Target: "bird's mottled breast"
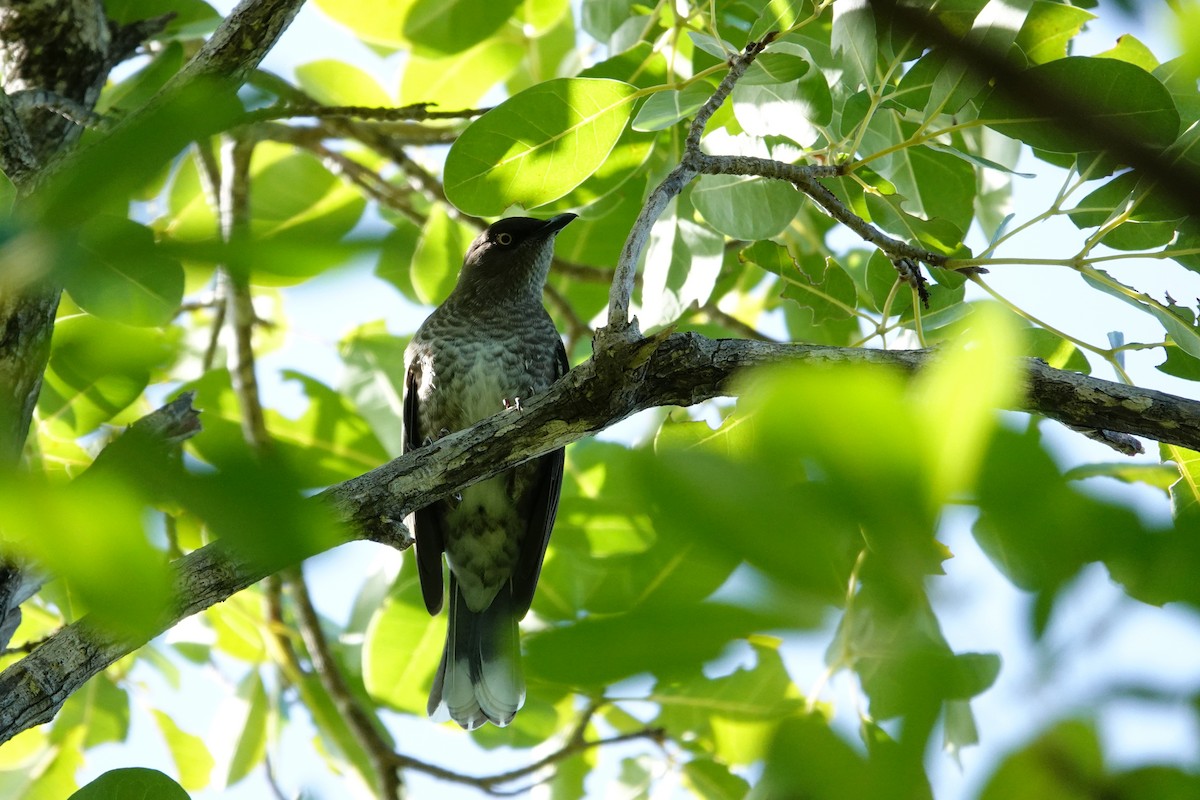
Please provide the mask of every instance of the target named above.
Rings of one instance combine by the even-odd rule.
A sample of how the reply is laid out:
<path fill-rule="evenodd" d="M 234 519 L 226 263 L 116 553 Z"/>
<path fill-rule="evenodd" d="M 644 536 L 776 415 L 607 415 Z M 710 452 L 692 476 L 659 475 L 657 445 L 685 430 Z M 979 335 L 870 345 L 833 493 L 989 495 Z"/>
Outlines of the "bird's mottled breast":
<path fill-rule="evenodd" d="M 450 305 L 441 307 L 421 326 L 408 348 L 405 360 L 420 370 L 417 385 L 422 433 L 435 439 L 444 431 L 456 431 L 495 413 L 514 401 L 525 399 L 549 387 L 557 377 L 556 354 L 560 336 L 545 310 L 539 305 L 533 308 L 511 309 L 473 309 L 468 315 Z"/>

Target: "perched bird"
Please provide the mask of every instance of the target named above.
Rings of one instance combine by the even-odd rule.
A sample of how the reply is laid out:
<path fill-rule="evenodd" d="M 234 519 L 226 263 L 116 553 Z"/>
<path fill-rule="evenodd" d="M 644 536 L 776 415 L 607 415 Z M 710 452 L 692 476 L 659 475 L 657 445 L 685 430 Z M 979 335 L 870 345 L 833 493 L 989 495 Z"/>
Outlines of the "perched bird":
<path fill-rule="evenodd" d="M 415 537 L 417 565 L 425 604 L 432 615 L 439 612 L 443 601 L 442 552 L 450 568 L 447 641 L 429 698 L 428 714 L 436 720 L 452 719 L 469 730 L 489 721 L 502 727 L 510 722 L 525 699 L 517 626 L 530 607 L 558 505 L 564 460 L 562 449 L 521 465 L 416 512 L 408 521 Z M 551 219 L 507 218 L 492 224 L 470 244 L 455 289 L 416 332 L 405 353 L 404 451 L 413 450 L 507 408 L 519 408 L 522 400 L 546 389 L 570 369 L 562 339 L 542 304 L 542 291 L 550 268 L 555 237 L 576 215 L 564 213 Z"/>

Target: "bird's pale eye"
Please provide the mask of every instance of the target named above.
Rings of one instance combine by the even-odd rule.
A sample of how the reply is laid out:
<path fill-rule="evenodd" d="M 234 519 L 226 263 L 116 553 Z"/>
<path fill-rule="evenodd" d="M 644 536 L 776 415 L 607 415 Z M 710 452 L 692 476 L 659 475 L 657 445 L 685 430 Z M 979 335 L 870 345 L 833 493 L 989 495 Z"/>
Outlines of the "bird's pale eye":
<path fill-rule="evenodd" d="M 496 240 L 501 246 L 508 246 L 512 244 L 513 238 L 511 234 L 504 232 L 502 232 L 497 235 Z"/>

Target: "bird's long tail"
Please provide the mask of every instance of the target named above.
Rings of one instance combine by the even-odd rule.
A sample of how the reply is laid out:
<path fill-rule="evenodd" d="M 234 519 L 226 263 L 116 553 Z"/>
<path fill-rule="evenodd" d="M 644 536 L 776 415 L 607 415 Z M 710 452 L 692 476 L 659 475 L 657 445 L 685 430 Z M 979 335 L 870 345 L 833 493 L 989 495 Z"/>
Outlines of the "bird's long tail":
<path fill-rule="evenodd" d="M 465 729 L 472 730 L 489 721 L 499 726 L 507 726 L 524 700 L 525 692 L 520 662 L 518 620 L 514 612 L 511 584 L 505 584 L 487 609 L 480 612 L 471 611 L 459 591 L 455 577 L 451 572 L 449 592 L 448 628 L 445 648 L 431 691 L 427 708 L 429 716 L 436 721 L 452 719 Z"/>

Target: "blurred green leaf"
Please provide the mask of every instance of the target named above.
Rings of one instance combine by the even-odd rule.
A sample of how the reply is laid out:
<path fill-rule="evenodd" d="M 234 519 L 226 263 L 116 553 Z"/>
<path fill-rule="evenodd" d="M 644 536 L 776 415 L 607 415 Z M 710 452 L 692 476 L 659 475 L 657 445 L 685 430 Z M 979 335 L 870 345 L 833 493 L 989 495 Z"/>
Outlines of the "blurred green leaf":
<path fill-rule="evenodd" d="M 311 377 L 289 370 L 283 373 L 283 378 L 298 382 L 308 403 L 303 413 L 294 419 L 268 408 L 265 413 L 265 423 L 273 442 L 273 448 L 292 471 L 284 482 L 295 480 L 299 487 L 321 487 L 356 476 L 383 463 L 389 456 L 366 421 L 360 417 L 345 397 Z M 200 379 L 183 387 L 196 392 L 195 406 L 202 410 L 203 430 L 188 442 L 205 461 L 218 466 L 229 464 L 242 468 L 246 452 L 240 421 L 241 415 L 228 372 L 214 369 Z"/>
<path fill-rule="evenodd" d="M 683 766 L 683 776 L 686 783 L 698 797 L 704 800 L 740 800 L 746 796 L 751 786 L 747 781 L 731 772 L 728 767 L 710 759 L 693 759 Z"/>
<path fill-rule="evenodd" d="M 425 608 L 413 558 L 405 558 L 401 573 L 389 597 L 373 616 L 365 635 L 363 654 L 363 679 L 369 695 L 394 709 L 418 715 L 425 713 L 429 690 L 441 656 L 446 634 L 446 615 L 431 616 Z"/>
<path fill-rule="evenodd" d="M 434 102 L 443 110 L 471 108 L 496 84 L 503 81 L 516 70 L 525 53 L 521 42 L 505 36 L 497 36 L 483 40 L 465 51 L 449 56 L 411 54 L 405 65 L 400 86 L 400 104 Z"/>
<path fill-rule="evenodd" d="M 209 783 L 214 761 L 206 745 L 201 737 L 183 731 L 169 715 L 157 709 L 153 709 L 153 716 L 166 742 L 179 776 L 180 784 L 184 789 L 197 790 L 205 788 Z"/>
<path fill-rule="evenodd" d="M 89 748 L 106 743 L 118 743 L 126 741 L 129 734 L 130 720 L 130 699 L 126 690 L 115 683 L 108 674 L 101 672 L 87 681 L 82 688 L 66 700 L 53 723 L 50 739 L 52 743 L 64 743 L 77 728 L 84 732 L 83 746 Z"/>
<path fill-rule="evenodd" d="M 346 335 L 339 344 L 339 350 L 345 370 L 339 392 L 349 400 L 369 424 L 389 455 L 398 457 L 403 450 L 401 428 L 404 369 L 404 353 L 409 337 L 397 337 L 388 333 L 382 321 L 363 324 Z"/>
<path fill-rule="evenodd" d="M 360 106 L 391 107 L 394 101 L 370 74 L 352 65 L 333 59 L 324 59 L 300 65 L 295 68 L 296 77 L 301 89 L 319 103 L 335 106 Z"/>
<path fill-rule="evenodd" d="M 122 203 L 193 140 L 214 134 L 232 126 L 243 112 L 232 87 L 216 80 L 199 79 L 188 83 L 185 88 L 162 98 L 148 110 L 115 127 L 88 147 L 81 150 L 41 186 L 30 202 L 30 209 L 39 221 L 51 229 L 70 230 L 95 215 L 98 210 L 110 209 Z"/>
<path fill-rule="evenodd" d="M 184 289 L 184 277 L 181 265 L 156 247 L 152 231 L 126 218 L 103 215 L 90 219 L 81 226 L 77 243 L 63 272 L 64 286 L 79 306 L 96 316 L 127 324 L 143 326 L 163 326 L 178 313 Z"/>
<path fill-rule="evenodd" d="M 661 603 L 644 606 L 624 614 L 602 618 L 589 618 L 570 625 L 544 630 L 528 637 L 526 665 L 530 674 L 541 679 L 580 688 L 605 686 L 619 679 L 646 672 L 665 678 L 691 671 L 718 655 L 730 641 L 745 638 L 756 632 L 789 624 L 786 616 L 708 602 L 675 608 Z"/>
<path fill-rule="evenodd" d="M 753 667 L 738 669 L 726 676 L 712 678 L 699 672 L 674 681 L 660 681 L 649 697 L 662 710 L 652 723 L 676 734 L 685 730 L 726 765 L 748 765 L 760 761 L 765 755 L 767 746 L 781 720 L 801 713 L 804 702 L 788 674 L 777 649 L 771 646 L 751 642 L 757 659 Z"/>
<path fill-rule="evenodd" d="M 193 37 L 210 32 L 221 20 L 220 14 L 204 0 L 111 0 L 105 4 L 106 15 L 115 22 L 126 24 L 170 14 L 174 15 L 169 21 L 164 31 L 155 38 L 176 37 L 182 38 Z"/>
<path fill-rule="evenodd" d="M 155 371 L 168 365 L 177 353 L 174 343 L 161 332 L 143 328 L 133 328 L 81 314 L 57 322 L 51 355 L 38 403 L 40 420 L 64 431 L 72 438 L 92 432 L 97 426 L 114 418 L 135 401 L 146 387 Z"/>
<path fill-rule="evenodd" d="M 1034 112 L 1021 100 L 996 91 L 980 107 L 979 117 L 997 131 L 1021 140 L 1032 147 L 1056 153 L 1079 153 L 1103 148 L 1103 143 L 1092 131 L 1115 130 L 1147 147 L 1164 147 L 1175 140 L 1179 127 L 1179 115 L 1168 91 L 1159 80 L 1137 66 L 1109 58 L 1067 57 L 1028 69 L 1021 76 L 1022 92 L 1037 93 L 1047 98 L 1075 97 L 1087 107 L 1088 113 L 1082 119 L 1074 109 L 1069 117 Z"/>
<path fill-rule="evenodd" d="M 1016 751 L 998 766 L 980 795 L 981 800 L 999 800 L 1012 797 L 1016 793 L 1024 796 L 1053 797 L 1065 800 L 1083 800 L 1094 795 L 1089 787 L 1103 787 L 1106 782 L 1100 743 L 1091 723 L 1070 720 L 1059 723 L 1021 750 Z"/>
<path fill-rule="evenodd" d="M 465 253 L 476 233 L 456 218 L 452 218 L 443 207 L 437 206 L 429 215 L 413 254 L 410 268 L 411 282 L 418 300 L 426 305 L 436 305 L 441 303 L 455 286 Z"/>
<path fill-rule="evenodd" d="M 419 51 L 451 54 L 461 52 L 493 35 L 521 6 L 520 0 L 448 0 L 411 0 L 408 4 L 408 12 L 403 22 L 403 36 Z"/>
<path fill-rule="evenodd" d="M 137 641 L 157 632 L 173 596 L 173 580 L 164 555 L 150 545 L 144 529 L 145 509 L 135 490 L 109 476 L 89 475 L 87 479 L 60 486 L 50 486 L 31 477 L 21 480 L 9 479 L 0 484 L 0 519 L 3 523 L 5 550 L 31 558 L 54 575 L 64 578 L 87 608 L 94 623 L 114 635 Z"/>
<path fill-rule="evenodd" d="M 251 670 L 238 684 L 236 694 L 226 700 L 218 712 L 217 723 L 226 736 L 228 752 L 226 761 L 221 765 L 225 772 L 225 786 L 233 786 L 249 775 L 265 758 L 269 710 L 268 699 L 259 674 L 257 670 Z"/>

